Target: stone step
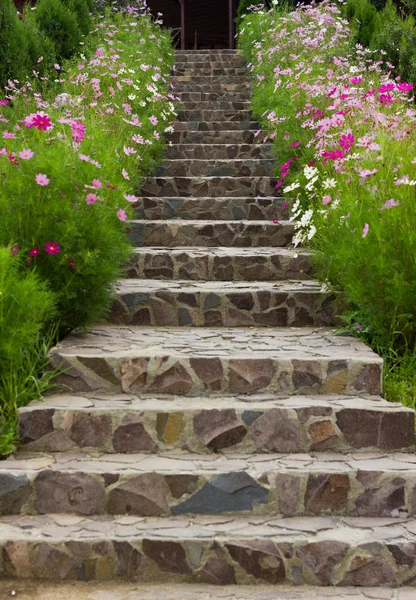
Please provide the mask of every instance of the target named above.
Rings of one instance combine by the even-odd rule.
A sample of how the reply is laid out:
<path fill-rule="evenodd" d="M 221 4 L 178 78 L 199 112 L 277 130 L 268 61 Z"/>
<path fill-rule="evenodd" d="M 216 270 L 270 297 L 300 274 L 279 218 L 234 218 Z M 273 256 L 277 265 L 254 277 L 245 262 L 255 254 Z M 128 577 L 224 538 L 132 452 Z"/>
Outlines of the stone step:
<path fill-rule="evenodd" d="M 250 110 L 239 110 L 230 108 L 217 110 L 219 109 L 210 108 L 212 109 L 206 109 L 180 110 L 178 114 L 178 121 L 199 121 L 203 122 L 214 121 L 224 121 L 228 122 L 237 121 L 243 121 L 248 122 L 253 119 Z"/>
<path fill-rule="evenodd" d="M 335 295 L 323 291 L 322 286 L 315 281 L 260 282 L 193 282 L 177 280 L 173 281 L 165 281 L 146 279 L 124 279 L 119 281 L 116 287 L 116 296 L 106 322 L 115 324 L 152 326 L 263 327 L 279 327 L 332 326 L 341 325 L 337 315 L 340 311 L 337 305 Z"/>
<path fill-rule="evenodd" d="M 158 219 L 217 220 L 287 220 L 289 216 L 289 209 L 286 202 L 281 198 L 277 197 L 260 197 L 193 197 L 142 197 L 134 205 L 134 213 L 139 218 L 154 220 Z"/>
<path fill-rule="evenodd" d="M 196 84 L 209 86 L 213 85 L 217 86 L 222 85 L 233 85 L 246 87 L 249 80 L 249 76 L 247 72 L 243 75 L 234 74 L 234 75 L 228 74 L 218 75 L 214 75 L 212 73 L 205 75 L 200 75 L 199 73 L 183 75 L 176 74 L 171 77 L 171 81 L 175 87 L 184 87 L 190 84 Z"/>
<path fill-rule="evenodd" d="M 248 89 L 242 92 L 233 92 L 235 93 L 224 91 L 195 91 L 197 92 L 183 91 L 179 89 L 175 91 L 175 95 L 179 100 L 181 102 L 225 102 L 229 103 L 238 102 L 250 103 L 249 100 L 250 97 Z"/>
<path fill-rule="evenodd" d="M 189 220 L 134 220 L 129 222 L 129 236 L 133 244 L 138 247 L 149 246 L 179 247 L 183 246 L 212 247 L 224 246 L 229 247 L 260 247 L 264 246 L 273 247 L 283 247 L 291 243 L 294 232 L 294 225 L 288 221 L 280 221 L 279 224 L 268 221 L 249 221 L 243 220 L 223 221 Z"/>
<path fill-rule="evenodd" d="M 224 600 L 282 600 L 370 600 L 414 600 L 415 588 L 406 587 L 394 589 L 390 587 L 371 588 L 319 587 L 304 586 L 293 591 L 293 587 L 284 585 L 275 586 L 269 585 L 242 586 L 242 585 L 227 586 L 225 591 L 223 586 L 214 587 L 211 583 L 222 582 L 211 575 L 204 578 L 209 584 L 138 584 L 125 582 L 109 583 L 95 581 L 88 583 L 83 582 L 59 583 L 59 594 L 66 600 L 161 600 Z M 13 595 L 13 591 L 21 598 L 33 600 L 56 600 L 57 590 L 56 584 L 43 581 L 39 583 L 32 580 L 28 582 L 23 579 L 16 581 L 10 581 L 3 582 L 6 599 Z"/>
<path fill-rule="evenodd" d="M 221 177 L 201 177 L 147 177 L 141 187 L 141 193 L 143 196 L 166 197 L 238 197 L 247 196 L 251 197 L 264 196 L 276 196 L 280 193 L 275 188 L 277 180 L 269 176 L 257 177 L 229 177 L 225 176 Z"/>
<path fill-rule="evenodd" d="M 257 135 L 255 130 L 237 130 L 233 131 L 175 131 L 166 137 L 174 144 L 202 144 L 207 145 L 216 144 L 227 144 L 231 145 L 246 144 L 262 144 L 264 139 L 264 135 Z"/>
<path fill-rule="evenodd" d="M 207 101 L 187 100 L 182 101 L 177 107 L 180 110 L 197 110 L 201 111 L 212 110 L 218 110 L 251 111 L 251 102 L 241 100 L 239 101 L 230 96 L 229 99 L 223 99 Z"/>
<path fill-rule="evenodd" d="M 230 82 L 216 83 L 214 80 L 213 83 L 193 81 L 187 82 L 177 81 L 174 77 L 170 80 L 174 87 L 174 92 L 176 96 L 180 92 L 211 94 L 211 93 L 232 95 L 235 99 L 249 99 L 250 92 L 250 88 L 248 84 L 243 82 L 239 83 L 235 82 Z M 236 98 L 235 95 L 236 93 L 240 95 Z"/>
<path fill-rule="evenodd" d="M 280 598 L 294 600 L 312 598 L 301 594 L 300 585 L 321 586 L 323 597 L 341 599 L 341 588 L 350 586 L 373 587 L 367 598 L 386 600 L 391 594 L 375 590 L 373 586 L 415 586 L 415 564 L 416 524 L 413 519 L 314 517 L 279 519 L 254 516 L 237 518 L 209 516 L 168 518 L 121 516 L 114 517 L 48 514 L 40 516 L 14 516 L 0 518 L 0 547 L 3 553 L 2 576 L 23 579 L 55 580 L 60 583 L 55 594 L 62 590 L 63 581 L 126 580 L 149 583 L 185 584 L 189 592 L 180 599 L 199 600 L 199 596 L 193 595 L 190 583 L 217 584 L 223 598 L 242 600 L 243 596 L 235 596 L 230 585 L 249 585 L 258 592 L 258 584 L 273 584 L 273 591 L 265 595 L 248 596 L 249 600 L 279 599 L 280 584 L 294 586 L 292 594 Z M 113 589 L 109 596 L 101 597 L 94 592 L 93 600 L 116 600 Z M 345 600 L 357 599 L 359 592 L 349 589 Z M 399 600 L 413 600 L 413 596 L 396 591 Z M 129 595 L 127 600 L 143 600 L 142 596 Z M 333 595 L 329 594 L 328 586 L 333 586 Z M 213 598 L 219 595 L 214 587 Z"/>
<path fill-rule="evenodd" d="M 270 159 L 272 156 L 272 149 L 270 144 L 265 144 L 261 145 L 257 144 L 173 144 L 167 146 L 165 152 L 166 159 L 180 159 L 229 160 L 240 159 L 238 160 L 257 159 Z M 274 159 L 274 167 L 278 161 Z"/>
<path fill-rule="evenodd" d="M 173 125 L 175 131 L 222 131 L 255 130 L 259 127 L 258 122 L 254 121 L 201 121 L 198 120 L 194 121 L 176 121 Z"/>
<path fill-rule="evenodd" d="M 247 248 L 229 247 L 207 248 L 185 247 L 174 248 L 152 247 L 135 248 L 128 274 L 129 278 L 139 278 L 202 281 L 234 281 L 238 282 L 253 281 L 278 281 L 290 279 L 304 280 L 312 278 L 313 274 L 308 252 L 298 250 L 296 257 L 293 250 L 284 248 Z"/>
<path fill-rule="evenodd" d="M 217 57 L 228 56 L 243 57 L 243 53 L 238 49 L 227 49 L 203 49 L 189 50 L 175 49 L 175 60 L 179 57 L 186 57 L 184 58 L 199 56 L 197 55 Z M 195 60 L 195 58 L 192 59 Z"/>
<path fill-rule="evenodd" d="M 74 392 L 93 392 L 157 393 L 194 395 L 229 393 L 251 394 L 255 392 L 283 393 L 287 395 L 336 393 L 354 395 L 370 394 L 381 395 L 382 359 L 357 338 L 333 335 L 333 330 L 322 328 L 316 330 L 312 328 L 252 328 L 243 330 L 236 328 L 159 328 L 126 326 L 98 325 L 83 333 L 69 335 L 51 351 L 51 363 L 69 370 L 59 376 L 58 381 Z"/>
<path fill-rule="evenodd" d="M 215 63 L 212 66 L 202 62 L 193 62 L 191 63 L 179 63 L 175 65 L 174 70 L 172 70 L 172 75 L 179 77 L 183 76 L 186 77 L 198 76 L 203 77 L 231 77 L 238 77 L 242 79 L 247 79 L 249 76 L 247 69 L 244 65 L 240 66 L 227 65 Z"/>
<path fill-rule="evenodd" d="M 338 454 L 321 452 L 310 454 L 231 454 L 223 455 L 182 453 L 150 454 L 146 453 L 122 454 L 99 453 L 95 450 L 91 453 L 31 453 L 20 451 L 0 462 L 0 476 L 6 493 L 2 495 L 2 514 L 21 514 L 74 513 L 84 515 L 127 515 L 143 517 L 182 515 L 242 515 L 247 513 L 272 517 L 336 516 L 392 518 L 413 516 L 416 511 L 416 457 L 410 453 L 386 453 Z M 258 439 L 270 443 L 270 430 L 259 432 Z M 16 490 L 20 501 L 16 505 Z"/>
<path fill-rule="evenodd" d="M 245 159 L 199 159 L 195 158 L 185 159 L 182 158 L 178 159 L 166 159 L 163 163 L 156 171 L 155 175 L 159 177 L 201 177 L 255 177 L 272 176 L 276 163 L 275 159 L 271 158 Z"/>
<path fill-rule="evenodd" d="M 124 394 L 106 395 L 95 394 L 79 395 L 68 394 L 51 396 L 20 409 L 20 438 L 24 451 L 51 452 L 73 452 L 96 451 L 108 453 L 151 453 L 175 451 L 192 452 L 198 455 L 212 452 L 258 454 L 274 452 L 286 453 L 325 452 L 368 452 L 371 459 L 373 451 L 407 451 L 414 446 L 414 411 L 401 405 L 388 402 L 376 396 L 369 397 L 334 395 L 282 397 L 271 394 L 260 394 L 249 396 L 191 397 L 142 395 L 138 397 Z"/>

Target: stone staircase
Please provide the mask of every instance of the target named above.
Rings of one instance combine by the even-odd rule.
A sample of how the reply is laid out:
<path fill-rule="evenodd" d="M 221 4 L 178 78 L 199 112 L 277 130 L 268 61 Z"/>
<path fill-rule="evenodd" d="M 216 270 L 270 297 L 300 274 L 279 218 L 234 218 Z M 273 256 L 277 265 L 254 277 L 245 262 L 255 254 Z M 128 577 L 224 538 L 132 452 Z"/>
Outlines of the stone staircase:
<path fill-rule="evenodd" d="M 53 362 L 67 369 L 60 379 L 68 391 L 20 410 L 22 448 L 0 466 L 0 576 L 18 583 L 25 578 L 82 581 L 126 580 L 150 584 L 141 597 L 152 597 L 152 584 L 179 584 L 171 598 L 381 598 L 411 598 L 391 591 L 328 591 L 328 586 L 411 586 L 416 584 L 416 468 L 413 411 L 381 399 L 382 360 L 355 338 L 333 336 L 338 302 L 314 281 L 307 251 L 288 249 L 293 231 L 285 205 L 275 190 L 271 149 L 254 135 L 258 125 L 251 120 L 243 59 L 237 51 L 177 52 L 175 82 L 183 105 L 162 168 L 145 182 L 130 234 L 137 246 L 126 279 L 119 282 L 109 324 L 98 324 L 85 335 L 71 335 L 52 351 Z M 243 591 L 207 592 L 202 584 L 249 585 Z M 277 597 L 274 584 L 305 586 Z"/>

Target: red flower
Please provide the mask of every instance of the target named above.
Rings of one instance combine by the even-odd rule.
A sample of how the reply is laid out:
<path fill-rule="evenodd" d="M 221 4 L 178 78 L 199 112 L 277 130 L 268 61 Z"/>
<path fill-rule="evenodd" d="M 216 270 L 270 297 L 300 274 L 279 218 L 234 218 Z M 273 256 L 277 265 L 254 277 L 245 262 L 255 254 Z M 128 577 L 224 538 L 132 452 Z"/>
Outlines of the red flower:
<path fill-rule="evenodd" d="M 54 255 L 60 253 L 60 247 L 57 243 L 56 241 L 52 242 L 48 242 L 44 244 L 46 254 Z"/>
<path fill-rule="evenodd" d="M 47 115 L 43 115 L 37 114 L 33 119 L 31 125 L 39 130 L 45 130 L 49 129 L 52 125 L 52 123 L 50 119 Z"/>

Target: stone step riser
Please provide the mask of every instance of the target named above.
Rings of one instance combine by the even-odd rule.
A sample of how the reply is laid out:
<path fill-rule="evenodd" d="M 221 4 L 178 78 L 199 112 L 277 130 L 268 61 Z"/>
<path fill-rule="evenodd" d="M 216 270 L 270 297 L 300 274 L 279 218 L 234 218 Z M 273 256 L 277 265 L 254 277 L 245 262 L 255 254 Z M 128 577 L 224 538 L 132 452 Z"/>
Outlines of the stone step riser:
<path fill-rule="evenodd" d="M 237 77 L 243 80 L 249 76 L 247 70 L 244 66 L 235 66 L 231 65 L 229 66 L 207 65 L 203 63 L 198 63 L 181 64 L 176 64 L 176 68 L 172 72 L 172 76 L 179 77 L 194 77 L 192 76 L 205 77 Z"/>
<path fill-rule="evenodd" d="M 270 159 L 272 155 L 270 144 L 237 144 L 233 145 L 229 144 L 176 144 L 167 146 L 165 153 L 166 158 L 172 160 L 178 159 L 221 160 L 231 160 L 236 159 L 240 160 L 261 159 Z M 277 161 L 273 158 L 273 169 Z"/>
<path fill-rule="evenodd" d="M 171 160 L 167 159 L 156 171 L 155 175 L 159 177 L 197 177 L 201 176 L 206 177 L 263 177 L 272 176 L 276 163 L 274 159 L 247 159 L 243 160 L 239 159 L 235 160 L 231 159 L 223 160 L 204 160 L 192 158 L 193 159 L 177 159 Z"/>
<path fill-rule="evenodd" d="M 182 402 L 150 398 L 137 400 L 122 396 L 100 400 L 77 397 L 68 397 L 67 407 L 54 408 L 53 398 L 47 399 L 45 407 L 27 408 L 20 411 L 20 438 L 25 451 L 48 452 L 83 452 L 91 450 L 106 453 L 153 453 L 185 451 L 201 455 L 219 452 L 223 454 L 229 453 L 260 454 L 275 452 L 284 453 L 329 452 L 385 451 L 409 450 L 413 444 L 414 415 L 411 411 L 380 401 L 371 402 L 360 398 L 354 402 L 349 398 L 319 402 L 303 399 L 291 408 L 286 408 L 285 401 L 244 402 L 238 397 L 209 402 L 206 398 L 193 398 L 188 407 Z M 78 406 L 83 404 L 85 408 L 75 408 L 74 404 Z"/>
<path fill-rule="evenodd" d="M 114 324 L 141 326 L 161 326 L 254 327 L 278 327 L 335 326 L 339 324 L 334 295 L 323 294 L 318 285 L 314 290 L 307 291 L 297 290 L 294 284 L 291 291 L 283 292 L 276 290 L 243 291 L 233 290 L 228 286 L 229 294 L 219 288 L 215 291 L 201 291 L 191 292 L 189 286 L 181 292 L 181 286 L 177 285 L 177 289 L 164 289 L 146 292 L 146 286 L 141 285 L 139 291 L 134 291 L 134 285 L 119 288 L 107 321 Z"/>
<path fill-rule="evenodd" d="M 251 111 L 251 103 L 247 101 L 242 101 L 234 100 L 231 96 L 229 99 L 205 101 L 186 100 L 177 105 L 177 109 L 181 111 L 231 111 Z"/>
<path fill-rule="evenodd" d="M 143 393 L 193 395 L 215 395 L 227 393 L 251 394 L 256 392 L 292 395 L 309 393 L 318 394 L 336 393 L 356 395 L 367 394 L 381 395 L 381 365 L 379 360 L 370 361 L 359 358 L 332 359 L 321 357 L 295 359 L 288 351 L 287 358 L 279 358 L 271 354 L 269 359 L 264 357 L 252 358 L 232 358 L 223 355 L 209 357 L 197 354 L 188 356 L 165 350 L 163 354 L 156 355 L 140 345 L 133 347 L 127 338 L 123 345 L 129 349 L 121 354 L 114 352 L 102 352 L 96 357 L 82 348 L 76 349 L 70 354 L 59 346 L 51 352 L 52 365 L 70 369 L 56 380 L 65 386 L 63 391 L 117 393 L 121 392 L 138 394 Z M 140 330 L 134 334 L 142 335 Z"/>
<path fill-rule="evenodd" d="M 201 109 L 187 110 L 180 110 L 178 114 L 178 121 L 199 121 L 203 122 L 216 121 L 223 121 L 227 122 L 240 121 L 248 122 L 253 119 L 250 110 L 238 110 L 232 109 L 218 110 L 212 109 L 203 110 Z"/>
<path fill-rule="evenodd" d="M 192 102 L 196 103 L 203 102 L 226 102 L 230 104 L 236 102 L 244 103 L 245 104 L 250 103 L 250 96 L 248 90 L 241 92 L 207 91 L 198 91 L 192 92 L 178 90 L 174 92 L 175 97 L 178 97 L 180 102 Z"/>
<path fill-rule="evenodd" d="M 229 82 L 219 83 L 215 81 L 211 83 L 207 82 L 198 83 L 198 81 L 184 82 L 176 82 L 172 80 L 173 88 L 173 93 L 176 95 L 186 93 L 194 94 L 193 93 L 225 95 L 235 100 L 239 99 L 249 100 L 250 96 L 250 89 L 246 83 L 235 83 Z"/>
<path fill-rule="evenodd" d="M 317 539 L 306 531 L 302 537 L 297 531 L 274 540 L 271 533 L 265 539 L 258 524 L 259 533 L 247 540 L 242 531 L 240 539 L 236 534 L 231 538 L 214 524 L 204 537 L 190 538 L 178 523 L 177 535 L 172 531 L 171 536 L 158 536 L 156 528 L 152 536 L 145 533 L 121 537 L 111 533 L 106 533 L 106 524 L 92 523 L 92 528 L 82 522 L 78 530 L 85 534 L 81 542 L 74 526 L 72 534 L 59 542 L 44 536 L 38 541 L 26 536 L 16 540 L 0 541 L 0 549 L 4 556 L 3 576 L 26 580 L 31 579 L 61 581 L 128 581 L 163 584 L 185 583 L 187 598 L 197 598 L 189 584 L 213 584 L 225 589 L 230 598 L 241 599 L 242 595 L 234 596 L 232 585 L 293 585 L 297 598 L 300 585 L 323 586 L 323 596 L 316 596 L 317 600 L 329 597 L 328 586 L 337 586 L 337 595 L 331 597 L 343 600 L 339 586 L 368 586 L 372 588 L 366 598 L 384 599 L 392 597 L 385 594 L 378 596 L 374 586 L 415 586 L 414 536 L 404 530 L 408 537 L 379 539 L 371 543 L 347 538 L 342 541 L 335 535 L 326 534 Z M 278 590 L 262 592 L 260 587 L 252 600 L 295 597 L 288 595 L 281 596 Z M 125 518 L 120 520 L 118 532 L 138 531 L 140 526 L 124 525 Z M 160 587 L 154 598 L 166 597 L 167 591 Z M 407 596 L 396 596 L 400 600 L 412 600 L 407 587 Z M 344 598 L 359 598 L 348 589 Z M 98 531 L 95 536 L 90 534 L 94 528 Z M 109 598 L 115 597 L 113 589 L 110 593 Z M 386 537 L 391 532 L 386 527 Z M 50 518 L 52 528 L 55 521 Z M 312 598 L 303 595 L 298 598 Z"/>
<path fill-rule="evenodd" d="M 219 144 L 237 145 L 242 144 L 253 144 L 266 146 L 269 144 L 263 144 L 264 136 L 260 134 L 256 136 L 254 131 L 244 130 L 238 130 L 236 131 L 176 131 L 168 136 L 166 137 L 174 144 L 202 144 L 204 145 Z"/>
<path fill-rule="evenodd" d="M 277 196 L 279 192 L 276 189 L 277 180 L 269 177 L 164 177 L 148 177 L 142 185 L 141 190 L 141 196 L 168 197 L 238 197 Z"/>
<path fill-rule="evenodd" d="M 241 198 L 189 197 L 169 197 L 165 198 L 151 197 L 146 197 L 140 199 L 135 205 L 135 218 L 152 220 L 163 219 L 201 220 L 212 221 L 225 220 L 229 221 L 240 220 L 284 220 L 289 218 L 289 209 L 282 199 L 277 197 Z"/>
<path fill-rule="evenodd" d="M 20 506 L 3 500 L 3 514 L 19 514 L 26 515 L 70 513 L 85 515 L 125 515 L 143 517 L 163 517 L 189 515 L 242 515 L 246 514 L 270 517 L 314 517 L 323 515 L 357 517 L 412 517 L 416 512 L 413 498 L 416 494 L 416 472 L 398 473 L 393 470 L 382 471 L 354 468 L 338 470 L 335 466 L 326 471 L 322 465 L 313 472 L 303 468 L 280 468 L 278 473 L 273 468 L 273 456 L 263 458 L 263 470 L 223 471 L 217 467 L 212 472 L 177 458 L 181 473 L 168 473 L 146 468 L 144 459 L 140 469 L 129 468 L 127 459 L 122 472 L 107 463 L 104 469 L 90 461 L 88 473 L 64 468 L 26 470 L 23 476 L 17 470 L 1 474 L 5 484 L 11 488 L 25 479 L 24 503 Z"/>
<path fill-rule="evenodd" d="M 132 242 L 137 247 L 150 246 L 171 247 L 169 248 L 186 246 L 207 247 L 284 247 L 291 243 L 294 232 L 293 225 L 287 222 L 276 224 L 270 222 L 242 221 L 221 222 L 187 221 L 130 221 L 129 236 Z"/>
<path fill-rule="evenodd" d="M 159 248 L 151 251 L 144 248 L 133 255 L 128 273 L 129 278 L 169 280 L 206 281 L 233 281 L 237 282 L 250 281 L 267 281 L 300 280 L 310 279 L 313 275 L 312 267 L 308 256 L 302 253 L 296 258 L 291 254 L 277 251 L 273 254 L 257 256 L 254 251 L 249 254 L 212 255 L 209 248 L 204 252 L 193 252 L 192 248 L 173 251 L 169 249 Z"/>
<path fill-rule="evenodd" d="M 202 75 L 196 74 L 194 75 L 191 74 L 187 75 L 176 75 L 171 77 L 171 81 L 175 87 L 175 88 L 184 87 L 190 84 L 194 84 L 210 86 L 233 85 L 244 87 L 246 87 L 248 82 L 248 75 L 245 76 L 241 75 Z"/>
<path fill-rule="evenodd" d="M 208 131 L 237 131 L 241 130 L 245 131 L 258 129 L 259 125 L 256 121 L 197 121 L 176 121 L 173 125 L 175 132 L 190 131 L 201 131 L 205 132 Z"/>

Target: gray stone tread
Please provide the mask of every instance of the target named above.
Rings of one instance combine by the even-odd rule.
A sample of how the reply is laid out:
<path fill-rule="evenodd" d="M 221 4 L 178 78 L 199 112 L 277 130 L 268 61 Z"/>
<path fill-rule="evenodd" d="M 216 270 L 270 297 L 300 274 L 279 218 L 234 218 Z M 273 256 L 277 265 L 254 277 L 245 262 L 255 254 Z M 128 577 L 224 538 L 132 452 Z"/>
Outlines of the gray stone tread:
<path fill-rule="evenodd" d="M 149 584 L 130 584 L 121 582 L 105 583 L 97 582 L 85 583 L 79 582 L 70 584 L 62 582 L 58 584 L 44 582 L 40 583 L 33 581 L 5 581 L 0 584 L 0 592 L 4 592 L 6 598 L 11 597 L 14 590 L 19 600 L 56 600 L 57 596 L 68 600 L 161 600 L 229 600 L 386 600 L 415 600 L 416 593 L 414 588 L 360 588 L 342 587 L 328 588 L 305 586 L 301 589 L 285 586 L 266 585 L 246 586 L 217 586 L 202 584 L 171 584 L 167 585 Z"/>
<path fill-rule="evenodd" d="M 215 224 L 227 224 L 232 227 L 239 226 L 243 226 L 248 227 L 253 226 L 257 226 L 265 224 L 270 224 L 271 220 L 246 220 L 243 219 L 239 220 L 215 220 Z M 173 222 L 171 218 L 166 220 L 162 219 L 153 220 L 147 219 L 135 219 L 128 221 L 131 223 L 147 225 L 154 224 L 160 226 L 164 225 L 174 227 L 181 223 L 177 220 Z M 192 225 L 204 227 L 208 225 L 212 225 L 213 220 L 194 219 L 187 219 L 182 222 L 187 225 Z M 282 220 L 278 223 L 284 227 L 292 227 L 292 222 L 288 220 Z"/>
<path fill-rule="evenodd" d="M 306 249 L 297 250 L 279 247 L 214 247 L 212 248 L 184 247 L 169 248 L 169 253 L 173 255 L 188 253 L 194 256 L 204 256 L 207 254 L 214 257 L 232 257 L 236 256 L 253 257 L 270 257 L 279 256 L 290 259 L 304 256 L 310 256 L 310 254 Z M 133 249 L 133 253 L 137 255 L 142 254 L 159 254 L 161 250 L 166 251 L 166 247 L 152 247 L 138 247 Z"/>
<path fill-rule="evenodd" d="M 334 360 L 355 359 L 370 364 L 382 365 L 382 359 L 378 356 L 359 339 L 346 336 L 334 336 L 334 330 L 326 328 L 277 328 L 265 330 L 261 328 L 251 328 L 244 331 L 236 328 L 180 327 L 126 327 L 107 325 L 91 327 L 86 334 L 70 334 L 52 351 L 52 355 L 58 351 L 60 355 L 100 356 L 109 355 L 116 357 L 163 356 L 167 354 L 177 357 L 229 357 L 233 359 L 242 358 L 270 358 L 288 361 L 292 359 L 330 359 Z"/>
<path fill-rule="evenodd" d="M 281 519 L 256 516 L 248 517 L 213 516 L 171 517 L 106 516 L 102 515 L 90 517 L 72 514 L 47 514 L 36 516 L 21 516 L 17 515 L 0 517 L 0 544 L 7 540 L 57 542 L 74 539 L 87 541 L 107 539 L 125 541 L 139 540 L 144 538 L 162 540 L 208 540 L 227 541 L 268 539 L 277 542 L 291 542 L 338 541 L 355 545 L 379 542 L 398 543 L 411 542 L 416 544 L 416 520 L 401 518 L 321 517 L 301 517 Z"/>
<path fill-rule="evenodd" d="M 67 452 L 47 453 L 37 452 L 36 456 L 22 450 L 0 462 L 0 474 L 26 474 L 30 480 L 43 471 L 56 471 L 62 473 L 117 474 L 124 478 L 147 473 L 154 473 L 173 476 L 187 474 L 198 475 L 199 477 L 240 472 L 246 473 L 256 480 L 267 474 L 272 482 L 275 475 L 299 473 L 306 474 L 329 473 L 356 474 L 359 470 L 360 474 L 383 473 L 387 476 L 396 473 L 403 477 L 416 478 L 416 455 L 404 452 L 389 453 L 375 452 L 360 452 L 344 454 L 319 452 L 315 453 L 283 454 L 274 453 L 266 454 L 201 454 L 178 452 L 160 452 L 156 455 L 147 453 L 115 454 L 102 453 L 95 451 L 90 454 L 83 452 Z"/>
<path fill-rule="evenodd" d="M 149 411 L 160 412 L 226 409 L 261 411 L 274 408 L 297 409 L 322 409 L 329 408 L 369 410 L 386 413 L 392 413 L 401 412 L 413 414 L 413 410 L 404 406 L 400 403 L 389 402 L 378 396 L 358 396 L 338 394 L 300 396 L 285 396 L 281 394 L 222 395 L 214 398 L 202 396 L 185 397 L 172 395 L 168 398 L 164 395 L 142 394 L 140 396 L 120 393 L 108 394 L 90 392 L 81 394 L 70 394 L 66 393 L 48 396 L 42 401 L 34 401 L 28 406 L 19 408 L 19 414 L 29 413 L 34 411 L 52 409 L 58 411 L 62 410 L 91 411 L 107 412 L 121 410 L 145 412 Z"/>
<path fill-rule="evenodd" d="M 196 281 L 192 282 L 185 280 L 174 280 L 170 281 L 163 280 L 141 279 L 122 279 L 116 285 L 117 292 L 122 294 L 135 293 L 154 293 L 160 291 L 188 293 L 213 293 L 218 295 L 229 294 L 242 293 L 246 292 L 251 293 L 262 291 L 289 293 L 302 293 L 319 292 L 326 293 L 320 283 L 315 280 L 290 281 L 292 280 L 268 282 L 241 282 L 225 281 L 221 282 L 209 281 Z"/>

